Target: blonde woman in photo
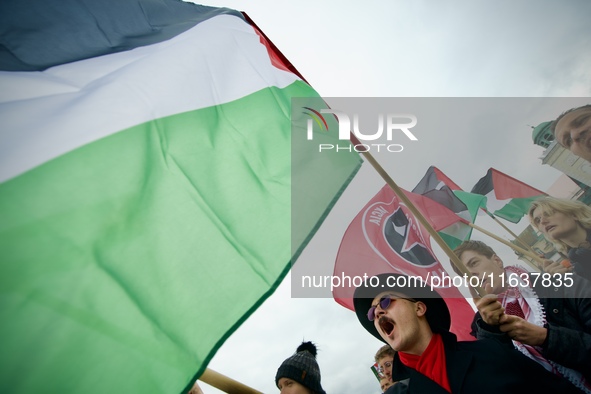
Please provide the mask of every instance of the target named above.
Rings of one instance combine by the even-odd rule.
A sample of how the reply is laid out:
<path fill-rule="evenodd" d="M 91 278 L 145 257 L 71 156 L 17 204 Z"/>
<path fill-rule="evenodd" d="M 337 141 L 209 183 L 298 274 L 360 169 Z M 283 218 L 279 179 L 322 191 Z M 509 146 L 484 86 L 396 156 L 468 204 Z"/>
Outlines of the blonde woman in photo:
<path fill-rule="evenodd" d="M 578 201 L 548 197 L 543 197 L 533 202 L 530 207 L 528 216 L 531 224 L 541 232 L 547 240 L 553 243 L 558 251 L 567 256 L 571 263 L 576 274 L 591 280 L 591 208 L 583 203 Z"/>

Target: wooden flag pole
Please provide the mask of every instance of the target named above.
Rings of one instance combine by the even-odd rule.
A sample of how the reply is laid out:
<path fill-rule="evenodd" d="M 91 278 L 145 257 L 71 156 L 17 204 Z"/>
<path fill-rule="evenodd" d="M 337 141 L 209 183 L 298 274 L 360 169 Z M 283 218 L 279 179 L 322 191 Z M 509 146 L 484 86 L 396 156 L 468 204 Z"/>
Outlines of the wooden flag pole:
<path fill-rule="evenodd" d="M 451 249 L 425 218 L 419 210 L 415 206 L 383 168 L 367 150 L 363 152 L 360 152 L 368 161 L 392 189 L 396 195 L 400 198 L 417 219 L 424 227 L 447 255 L 454 266 L 462 273 L 470 277 L 470 273 L 464 265 Z M 486 294 L 480 286 L 474 288 L 478 295 L 483 296 Z M 361 144 L 354 134 L 351 132 L 351 141 L 356 145 Z"/>
<path fill-rule="evenodd" d="M 226 393 L 231 394 L 262 394 L 262 392 L 256 390 L 224 375 L 210 369 L 206 368 L 204 372 L 198 379 Z"/>
<path fill-rule="evenodd" d="M 522 245 L 530 251 L 530 252 L 535 253 L 535 252 L 532 248 L 510 229 L 500 221 L 498 219 L 495 215 L 488 211 L 489 210 L 484 209 L 487 214 L 496 222 L 501 226 Z"/>
<path fill-rule="evenodd" d="M 529 257 L 536 261 L 540 264 L 540 267 L 532 265 L 529 261 L 528 264 L 540 272 L 540 268 L 544 263 L 544 259 L 538 255 L 533 252 L 524 249 L 510 242 L 505 240 L 490 232 L 472 223 L 466 222 L 469 226 L 481 232 L 510 247 L 516 251 Z"/>

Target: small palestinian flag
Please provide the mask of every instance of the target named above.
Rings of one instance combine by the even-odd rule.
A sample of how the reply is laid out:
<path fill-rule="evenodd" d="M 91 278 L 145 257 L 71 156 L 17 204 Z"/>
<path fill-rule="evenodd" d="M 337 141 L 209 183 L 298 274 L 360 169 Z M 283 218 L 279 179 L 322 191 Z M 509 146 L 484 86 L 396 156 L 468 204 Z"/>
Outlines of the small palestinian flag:
<path fill-rule="evenodd" d="M 430 166 L 425 175 L 412 191 L 414 193 L 420 194 L 443 205 L 467 221 L 474 222 L 476 216 L 480 207 L 484 207 L 484 197 L 480 195 L 465 192 L 456 184 L 436 167 Z M 452 249 L 459 245 L 464 240 L 470 238 L 471 232 L 470 228 L 467 233 L 460 231 L 460 227 L 465 225 L 458 223 L 455 228 L 449 228 L 439 234 Z"/>
<path fill-rule="evenodd" d="M 490 168 L 485 176 L 478 181 L 470 192 L 483 195 L 487 198 L 486 204 L 487 210 L 491 213 L 513 223 L 518 223 L 527 212 L 532 201 L 547 194 L 495 169 Z"/>

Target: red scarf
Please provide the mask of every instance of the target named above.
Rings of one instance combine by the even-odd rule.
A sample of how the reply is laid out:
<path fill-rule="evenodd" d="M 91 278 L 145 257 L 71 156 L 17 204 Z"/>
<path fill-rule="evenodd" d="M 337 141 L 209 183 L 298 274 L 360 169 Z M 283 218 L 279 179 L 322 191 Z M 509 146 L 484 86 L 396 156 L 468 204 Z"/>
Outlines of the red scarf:
<path fill-rule="evenodd" d="M 405 366 L 412 368 L 429 378 L 451 393 L 451 389 L 449 383 L 446 366 L 445 351 L 441 335 L 435 333 L 425 351 L 420 356 L 404 353 L 399 351 L 398 354 L 401 361 Z"/>

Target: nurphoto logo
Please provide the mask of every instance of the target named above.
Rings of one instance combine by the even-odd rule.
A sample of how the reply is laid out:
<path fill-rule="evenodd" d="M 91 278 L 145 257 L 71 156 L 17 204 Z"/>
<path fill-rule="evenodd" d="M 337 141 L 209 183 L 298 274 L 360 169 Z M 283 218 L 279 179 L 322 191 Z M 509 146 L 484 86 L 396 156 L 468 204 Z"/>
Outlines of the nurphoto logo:
<path fill-rule="evenodd" d="M 352 115 L 352 123 L 350 116 L 341 110 L 325 109 L 315 110 L 309 107 L 303 107 L 306 111 L 302 112 L 310 117 L 307 121 L 307 140 L 314 140 L 314 128 L 323 132 L 328 132 L 329 128 L 328 124 L 323 114 L 332 114 L 336 119 L 338 123 L 338 139 L 344 141 L 350 141 L 351 133 L 356 137 L 359 143 L 345 144 L 336 144 L 320 143 L 318 146 L 319 152 L 328 151 L 346 151 L 367 152 L 371 150 L 379 152 L 384 151 L 397 153 L 403 151 L 403 145 L 396 143 L 391 143 L 394 138 L 398 138 L 402 135 L 412 141 L 418 140 L 414 134 L 409 130 L 417 125 L 417 117 L 412 114 L 385 114 L 381 113 L 377 114 L 377 131 L 370 132 L 367 130 L 361 131 L 360 126 L 359 115 L 356 113 Z M 379 141 L 384 139 L 384 135 L 387 143 L 379 143 Z"/>

